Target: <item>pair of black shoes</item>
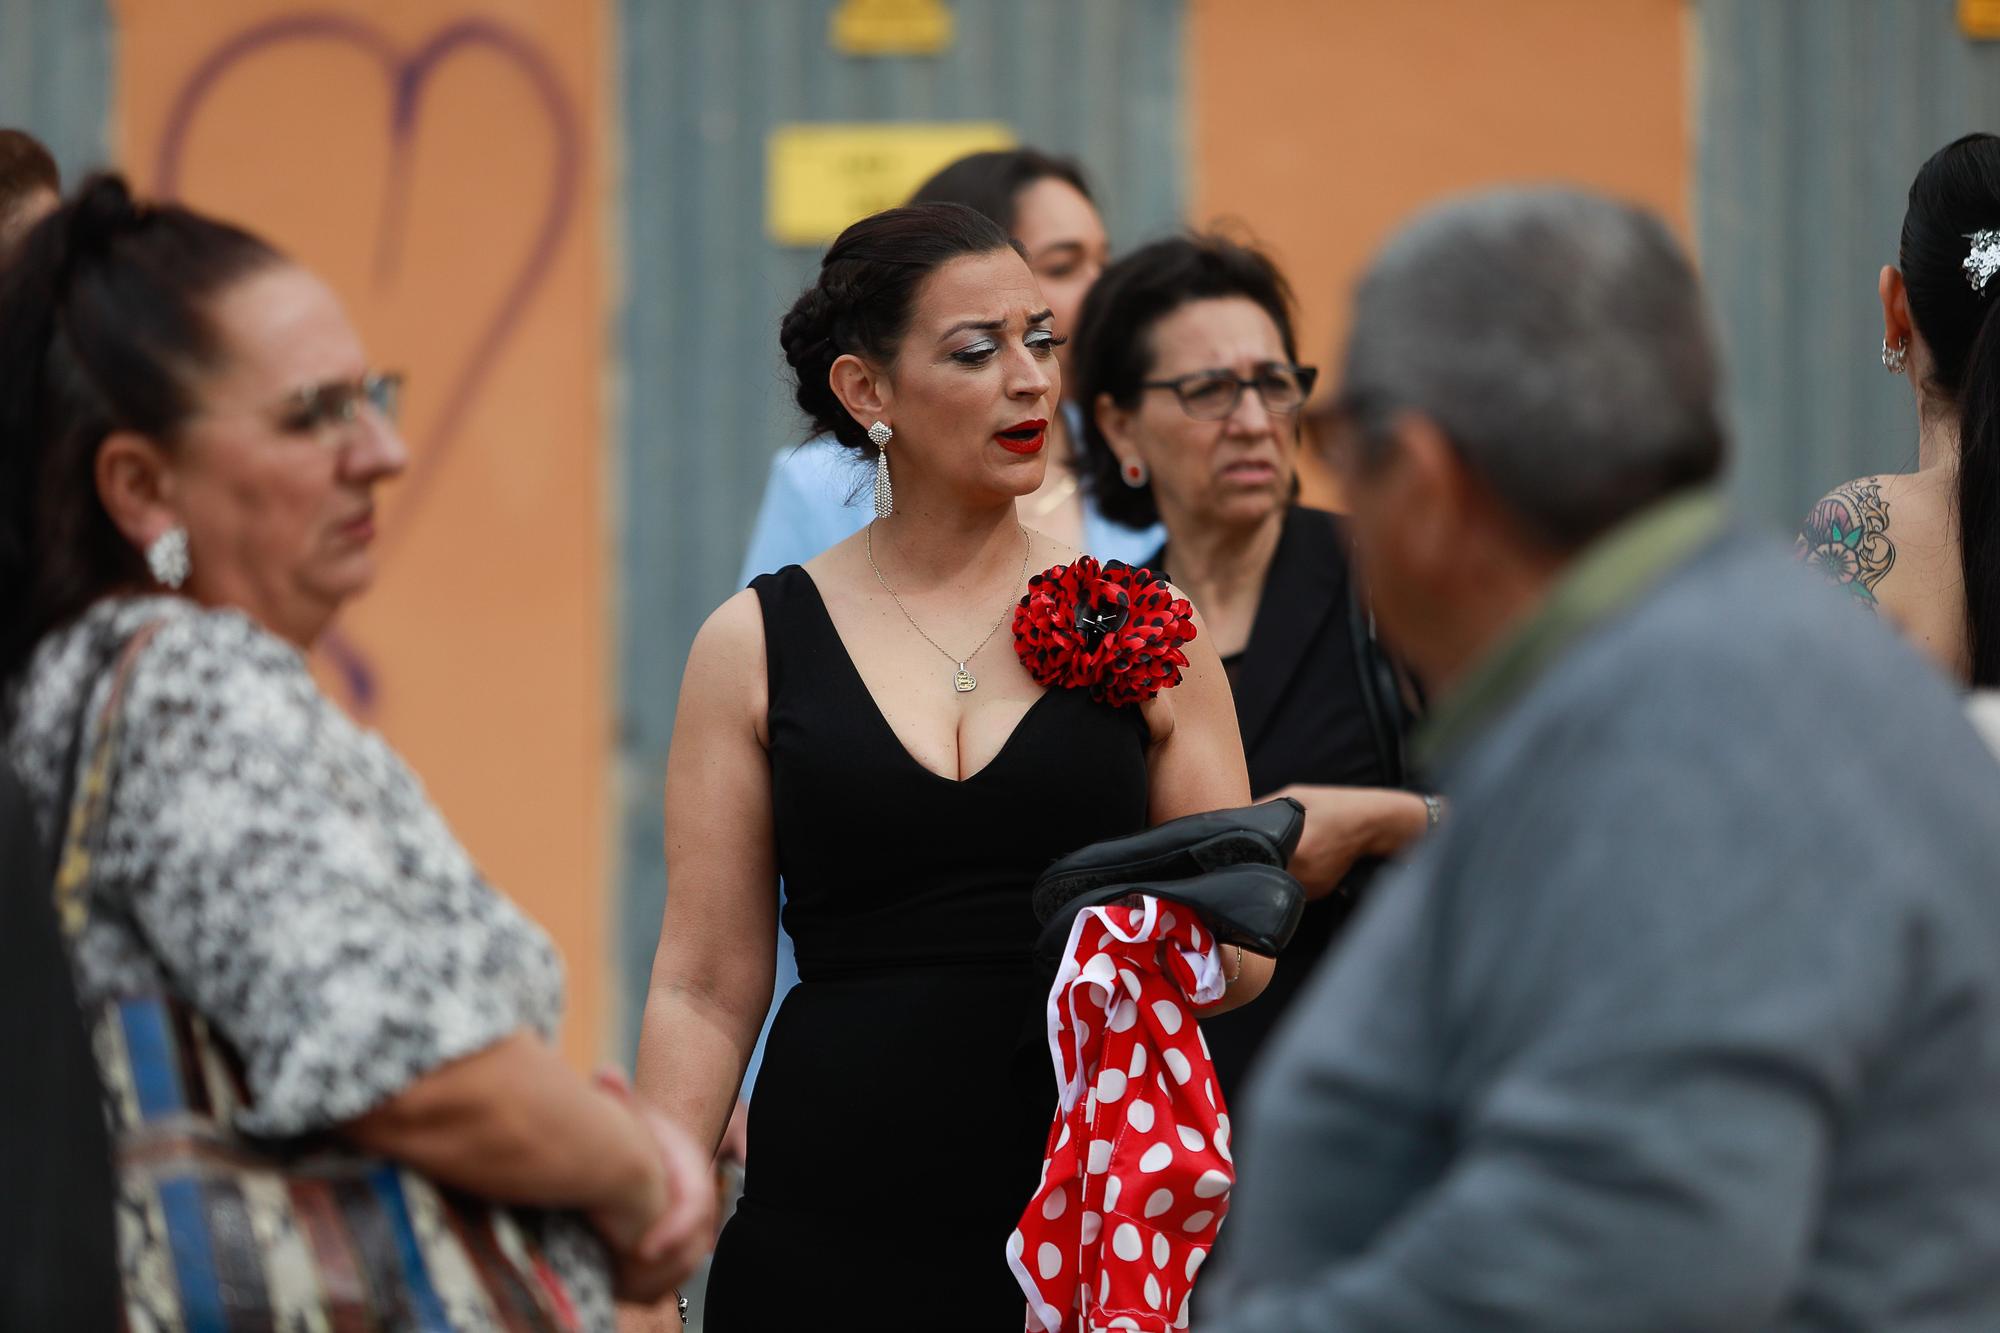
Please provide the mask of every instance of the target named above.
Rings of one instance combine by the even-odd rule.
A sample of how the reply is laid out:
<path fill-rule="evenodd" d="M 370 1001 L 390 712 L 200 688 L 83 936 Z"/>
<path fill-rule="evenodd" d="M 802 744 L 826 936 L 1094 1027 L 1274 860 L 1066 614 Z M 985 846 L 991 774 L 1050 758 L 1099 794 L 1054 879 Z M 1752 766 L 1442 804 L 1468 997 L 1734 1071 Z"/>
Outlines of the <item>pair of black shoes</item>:
<path fill-rule="evenodd" d="M 1038 878 L 1030 901 L 1043 927 L 1036 946 L 1037 957 L 1048 967 L 1058 963 L 1078 912 L 1142 893 L 1182 904 L 1196 911 L 1222 942 L 1275 957 L 1291 939 L 1303 912 L 1304 890 L 1285 869 L 1303 832 L 1304 808 L 1295 799 L 1281 798 L 1262 804 L 1183 817 L 1131 835 L 1092 844 L 1058 860 Z"/>

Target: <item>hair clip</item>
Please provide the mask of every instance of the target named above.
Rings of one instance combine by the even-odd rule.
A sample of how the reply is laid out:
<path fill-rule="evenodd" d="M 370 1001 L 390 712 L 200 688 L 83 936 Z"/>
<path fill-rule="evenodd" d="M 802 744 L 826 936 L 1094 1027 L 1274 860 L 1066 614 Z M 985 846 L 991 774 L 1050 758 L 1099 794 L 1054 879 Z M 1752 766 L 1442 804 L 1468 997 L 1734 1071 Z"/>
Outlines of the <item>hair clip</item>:
<path fill-rule="evenodd" d="M 2000 230 L 1984 229 L 1966 235 L 1972 243 L 1970 252 L 1962 265 L 1969 284 L 1976 293 L 1982 293 L 1986 285 L 2000 270 Z"/>

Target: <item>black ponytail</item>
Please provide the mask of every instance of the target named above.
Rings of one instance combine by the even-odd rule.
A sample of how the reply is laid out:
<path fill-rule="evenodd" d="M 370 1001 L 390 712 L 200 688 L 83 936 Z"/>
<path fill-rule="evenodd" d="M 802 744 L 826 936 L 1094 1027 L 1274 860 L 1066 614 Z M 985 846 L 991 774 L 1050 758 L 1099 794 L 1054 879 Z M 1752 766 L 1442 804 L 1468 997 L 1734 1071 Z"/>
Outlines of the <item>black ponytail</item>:
<path fill-rule="evenodd" d="M 1966 600 L 1971 682 L 1976 689 L 2000 686 L 2000 315 L 2000 278 L 1988 283 L 1985 315 L 1968 354 L 1960 395 L 1960 454 L 1958 484 L 1960 554 Z"/>
<path fill-rule="evenodd" d="M 107 593 L 148 583 L 143 558 L 114 526 L 96 494 L 97 449 L 113 430 L 135 430 L 169 447 L 195 408 L 193 378 L 223 359 L 222 341 L 208 313 L 213 298 L 231 283 L 281 259 L 275 249 L 251 234 L 180 207 L 137 202 L 119 176 L 89 178 L 65 205 L 37 224 L 0 272 L 0 457 L 0 682 L 13 683 L 39 639 Z"/>

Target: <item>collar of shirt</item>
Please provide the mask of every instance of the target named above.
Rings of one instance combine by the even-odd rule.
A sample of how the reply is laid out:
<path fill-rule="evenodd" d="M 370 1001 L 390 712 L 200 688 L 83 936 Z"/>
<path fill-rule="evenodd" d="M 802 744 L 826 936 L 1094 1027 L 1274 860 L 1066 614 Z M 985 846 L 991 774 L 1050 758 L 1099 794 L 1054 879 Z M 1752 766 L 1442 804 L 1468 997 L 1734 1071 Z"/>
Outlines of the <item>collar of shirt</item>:
<path fill-rule="evenodd" d="M 1662 500 L 1617 526 L 1589 546 L 1566 569 L 1542 604 L 1474 667 L 1457 689 L 1443 698 L 1413 742 L 1415 759 L 1430 771 L 1465 744 L 1523 694 L 1570 647 L 1594 627 L 1629 606 L 1718 534 L 1726 522 L 1726 507 L 1718 492 L 1704 488 Z"/>

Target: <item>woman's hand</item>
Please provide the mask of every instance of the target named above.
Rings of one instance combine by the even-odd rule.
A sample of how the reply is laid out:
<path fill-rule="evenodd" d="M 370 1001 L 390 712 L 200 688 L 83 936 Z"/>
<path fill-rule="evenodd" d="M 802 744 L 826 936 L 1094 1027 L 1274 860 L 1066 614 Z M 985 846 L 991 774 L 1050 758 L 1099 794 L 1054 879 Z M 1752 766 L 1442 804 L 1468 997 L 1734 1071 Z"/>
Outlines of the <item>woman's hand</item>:
<path fill-rule="evenodd" d="M 660 1301 L 694 1270 L 713 1246 L 717 1226 L 718 1200 L 708 1159 L 687 1133 L 657 1113 L 637 1103 L 622 1075 L 609 1070 L 598 1073 L 597 1084 L 625 1105 L 656 1155 L 657 1170 L 636 1184 L 631 1196 L 615 1207 L 594 1212 L 590 1217 L 614 1252 L 614 1292 L 621 1301 L 644 1305 Z"/>
<path fill-rule="evenodd" d="M 1264 799 L 1291 797 L 1306 807 L 1304 831 L 1289 868 L 1313 900 L 1331 893 L 1362 857 L 1391 855 L 1423 834 L 1428 825 L 1428 812 L 1422 797 L 1394 789 L 1291 785 Z"/>
<path fill-rule="evenodd" d="M 668 1204 L 633 1252 L 618 1255 L 614 1269 L 614 1293 L 622 1300 L 644 1303 L 659 1302 L 690 1276 L 711 1251 L 717 1234 L 719 1202 L 708 1162 L 690 1136 L 658 1113 L 642 1108 L 641 1115 L 659 1146 L 669 1182 Z"/>

